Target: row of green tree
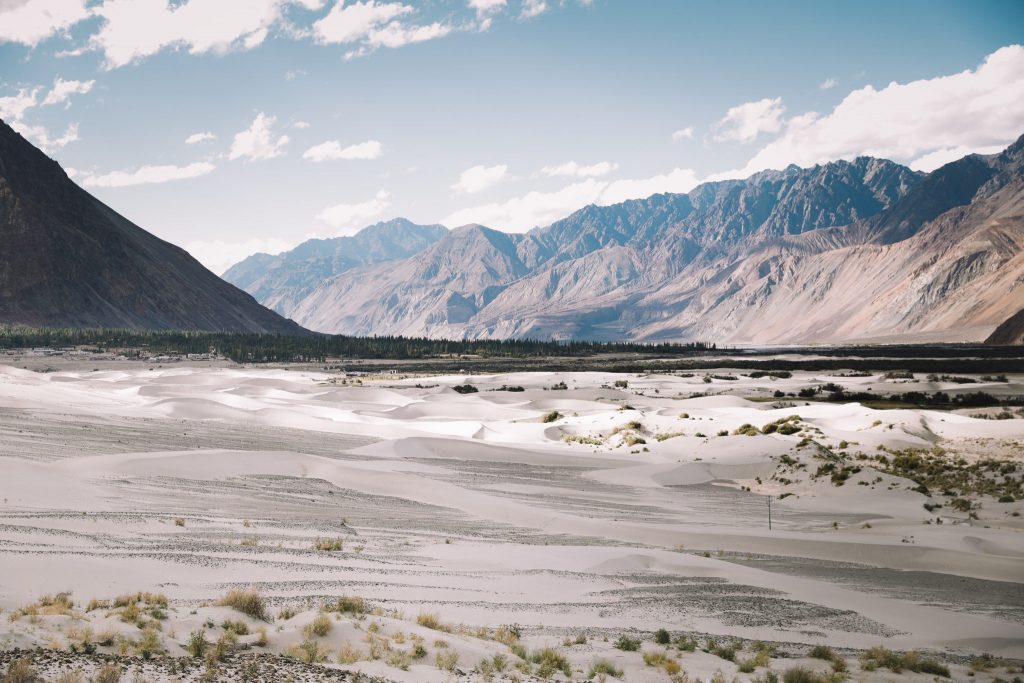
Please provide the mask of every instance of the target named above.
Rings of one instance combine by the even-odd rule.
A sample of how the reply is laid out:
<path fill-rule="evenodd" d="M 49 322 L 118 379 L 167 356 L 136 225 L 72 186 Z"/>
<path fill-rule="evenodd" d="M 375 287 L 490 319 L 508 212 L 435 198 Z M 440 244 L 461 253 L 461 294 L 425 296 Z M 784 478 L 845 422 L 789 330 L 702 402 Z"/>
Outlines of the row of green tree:
<path fill-rule="evenodd" d="M 608 353 L 637 353 L 670 356 L 696 356 L 716 350 L 716 345 L 703 342 L 673 343 L 643 343 L 568 341 L 564 342 L 523 339 L 495 340 L 452 340 L 394 336 L 355 337 L 339 335 L 284 336 L 280 335 L 191 331 L 147 331 L 120 329 L 103 329 L 0 327 L 0 348 L 15 349 L 84 347 L 101 352 L 118 352 L 130 356 L 218 353 L 238 362 L 323 362 L 330 359 L 416 359 L 472 355 L 482 357 L 507 358 L 582 357 Z"/>

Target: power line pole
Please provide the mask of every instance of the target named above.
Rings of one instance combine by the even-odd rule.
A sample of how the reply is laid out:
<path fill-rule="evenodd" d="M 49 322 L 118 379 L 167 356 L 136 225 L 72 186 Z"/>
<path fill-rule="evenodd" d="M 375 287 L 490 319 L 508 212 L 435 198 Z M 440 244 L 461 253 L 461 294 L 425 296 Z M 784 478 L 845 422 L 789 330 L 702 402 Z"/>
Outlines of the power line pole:
<path fill-rule="evenodd" d="M 771 507 L 772 495 L 767 496 L 768 516 L 768 527 L 770 531 L 772 528 L 771 511 Z"/>

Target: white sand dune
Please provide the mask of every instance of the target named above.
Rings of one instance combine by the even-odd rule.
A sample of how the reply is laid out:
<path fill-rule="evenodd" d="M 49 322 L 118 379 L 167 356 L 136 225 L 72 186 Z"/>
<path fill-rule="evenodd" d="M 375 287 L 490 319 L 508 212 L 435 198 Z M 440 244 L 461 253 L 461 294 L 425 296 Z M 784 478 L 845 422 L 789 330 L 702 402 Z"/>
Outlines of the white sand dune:
<path fill-rule="evenodd" d="M 43 374 L 0 365 L 0 609 L 13 610 L 47 593 L 70 590 L 79 601 L 139 590 L 161 591 L 180 604 L 169 617 L 175 636 L 163 635 L 171 652 L 180 654 L 185 633 L 228 611 L 205 603 L 233 586 L 257 586 L 278 605 L 293 604 L 300 613 L 271 635 L 272 651 L 284 651 L 302 640 L 301 627 L 315 616 L 306 603 L 351 593 L 407 615 L 377 617 L 385 632 L 425 630 L 408 620 L 424 610 L 472 628 L 522 623 L 532 645 L 559 644 L 564 633 L 587 631 L 592 640 L 575 660 L 582 667 L 599 654 L 624 662 L 631 680 L 668 680 L 600 639 L 656 629 L 758 640 L 864 648 L 876 645 L 1024 657 L 1024 543 L 1021 501 L 1002 503 L 982 494 L 973 515 L 871 466 L 878 448 L 939 447 L 975 461 L 988 452 L 1006 462 L 1024 462 L 1024 419 L 985 420 L 943 411 L 893 410 L 792 400 L 785 407 L 745 397 L 782 387 L 795 390 L 816 379 L 807 372 L 786 380 L 742 378 L 713 388 L 733 393 L 680 399 L 709 387 L 698 377 L 628 376 L 628 389 L 610 387 L 621 376 L 602 373 L 529 373 L 381 380 L 340 387 L 329 374 L 269 369 L 64 370 Z M 41 623 L 3 620 L 0 639 L 10 645 L 46 644 L 65 617 L 46 617 Z M 437 667 L 417 663 L 405 672 L 378 661 L 361 661 L 355 667 L 396 680 L 436 681 Z M 445 636 L 467 662 L 507 648 L 468 634 Z M 364 621 L 340 619 L 323 645 L 334 649 L 365 638 Z M 689 671 L 738 675 L 735 665 L 701 652 L 683 656 Z M 798 414 L 798 434 L 732 435 L 746 423 L 758 427 Z M 814 472 L 829 461 L 861 468 L 840 486 Z M 342 537 L 342 552 L 316 552 L 316 537 Z M 480 392 L 460 395 L 445 388 L 470 381 Z M 772 496 L 773 529 L 767 530 L 767 496 Z M 524 386 L 524 392 L 490 391 L 504 386 Z M 563 435 L 591 439 L 570 444 Z M 549 390 L 563 380 L 570 390 Z"/>

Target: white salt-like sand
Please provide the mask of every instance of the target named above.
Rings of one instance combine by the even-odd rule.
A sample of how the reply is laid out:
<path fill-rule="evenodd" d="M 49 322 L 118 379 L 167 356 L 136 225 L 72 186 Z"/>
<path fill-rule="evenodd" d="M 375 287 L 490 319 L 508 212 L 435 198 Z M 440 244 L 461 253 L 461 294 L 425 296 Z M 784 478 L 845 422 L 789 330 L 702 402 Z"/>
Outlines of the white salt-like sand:
<path fill-rule="evenodd" d="M 819 464 L 800 443 L 806 435 L 825 448 L 874 456 L 879 448 L 943 448 L 966 457 L 1024 461 L 1024 419 L 984 420 L 969 416 L 982 411 L 873 410 L 860 404 L 749 401 L 831 380 L 858 391 L 948 390 L 954 386 L 794 372 L 793 378 L 703 382 L 702 377 L 556 373 L 363 379 L 343 386 L 337 373 L 185 365 L 171 368 L 107 363 L 42 373 L 0 365 L 0 609 L 9 614 L 46 594 L 68 591 L 78 604 L 137 591 L 163 592 L 172 603 L 160 636 L 169 655 L 180 655 L 190 632 L 239 614 L 211 604 L 231 588 L 256 587 L 277 610 L 288 605 L 299 614 L 264 625 L 270 642 L 256 651 L 285 652 L 303 640 L 302 629 L 325 599 L 358 594 L 382 612 L 378 616 L 340 617 L 320 643 L 332 662 L 345 644 L 364 649 L 373 622 L 382 634 L 421 634 L 431 654 L 403 671 L 381 659 L 343 665 L 394 680 L 445 680 L 434 660 L 438 651 L 458 651 L 460 671 L 469 672 L 482 657 L 510 651 L 500 643 L 472 636 L 475 629 L 519 624 L 527 647 L 558 646 L 582 673 L 600 656 L 615 661 L 629 681 L 667 681 L 668 674 L 611 645 L 622 633 L 650 641 L 651 631 L 773 642 L 799 658 L 803 645 L 933 651 L 969 658 L 982 652 L 1024 658 L 1024 526 L 1021 505 L 981 497 L 975 520 L 946 506 L 929 513 L 913 483 L 865 467 L 842 486 L 807 477 Z M 75 627 L 111 628 L 137 639 L 138 628 L 100 610 L 75 615 L 1 620 L 2 648 L 66 647 Z M 731 662 L 699 650 L 673 654 L 692 678 L 753 678 Z M 730 435 L 744 424 L 760 425 L 799 414 L 803 434 Z M 414 623 L 420 612 L 432 612 L 463 631 L 441 634 Z M 808 467 L 778 480 L 779 458 L 801 457 Z M 615 429 L 636 421 L 645 444 L 626 445 Z M 345 539 L 341 552 L 314 551 L 317 537 Z M 970 389 L 1024 393 L 1020 377 L 1008 385 L 971 385 Z M 862 672 L 850 655 L 854 678 L 891 679 L 892 671 Z M 564 434 L 599 439 L 601 444 L 566 443 Z M 563 637 L 586 634 L 588 643 L 562 647 Z M 822 668 L 821 661 L 772 661 L 778 670 L 800 662 Z M 450 387 L 468 382 L 480 392 L 460 395 Z M 767 529 L 767 497 L 772 496 L 773 529 Z M 504 385 L 524 386 L 524 392 L 492 391 Z M 979 680 L 1011 674 L 979 671 Z M 569 390 L 548 390 L 562 380 Z"/>

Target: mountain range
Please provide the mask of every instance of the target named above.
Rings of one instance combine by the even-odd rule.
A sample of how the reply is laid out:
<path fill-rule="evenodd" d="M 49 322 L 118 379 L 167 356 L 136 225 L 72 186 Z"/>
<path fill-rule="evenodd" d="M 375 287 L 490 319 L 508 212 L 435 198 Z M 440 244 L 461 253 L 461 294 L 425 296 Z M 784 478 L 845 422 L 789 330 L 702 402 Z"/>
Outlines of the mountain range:
<path fill-rule="evenodd" d="M 762 172 L 745 179 L 706 183 L 685 194 L 661 194 L 608 206 L 587 206 L 564 219 L 524 234 L 511 234 L 475 224 L 448 231 L 399 219 L 368 227 L 355 236 L 307 242 L 284 255 L 254 255 L 225 272 L 225 278 L 311 330 L 357 335 L 396 334 L 441 337 L 524 337 L 570 339 L 693 340 L 764 344 L 856 341 L 949 341 L 986 339 L 1005 344 L 1021 342 L 1024 311 L 1024 137 L 998 155 L 971 155 L 924 175 L 891 161 L 866 157 L 814 166 Z"/>
<path fill-rule="evenodd" d="M 259 304 L 252 296 L 217 277 L 179 247 L 159 239 L 128 221 L 75 184 L 58 165 L 0 120 L 0 324 L 17 324 L 38 327 L 95 327 L 161 330 L 195 330 L 297 334 L 308 333 L 303 328 Z"/>

